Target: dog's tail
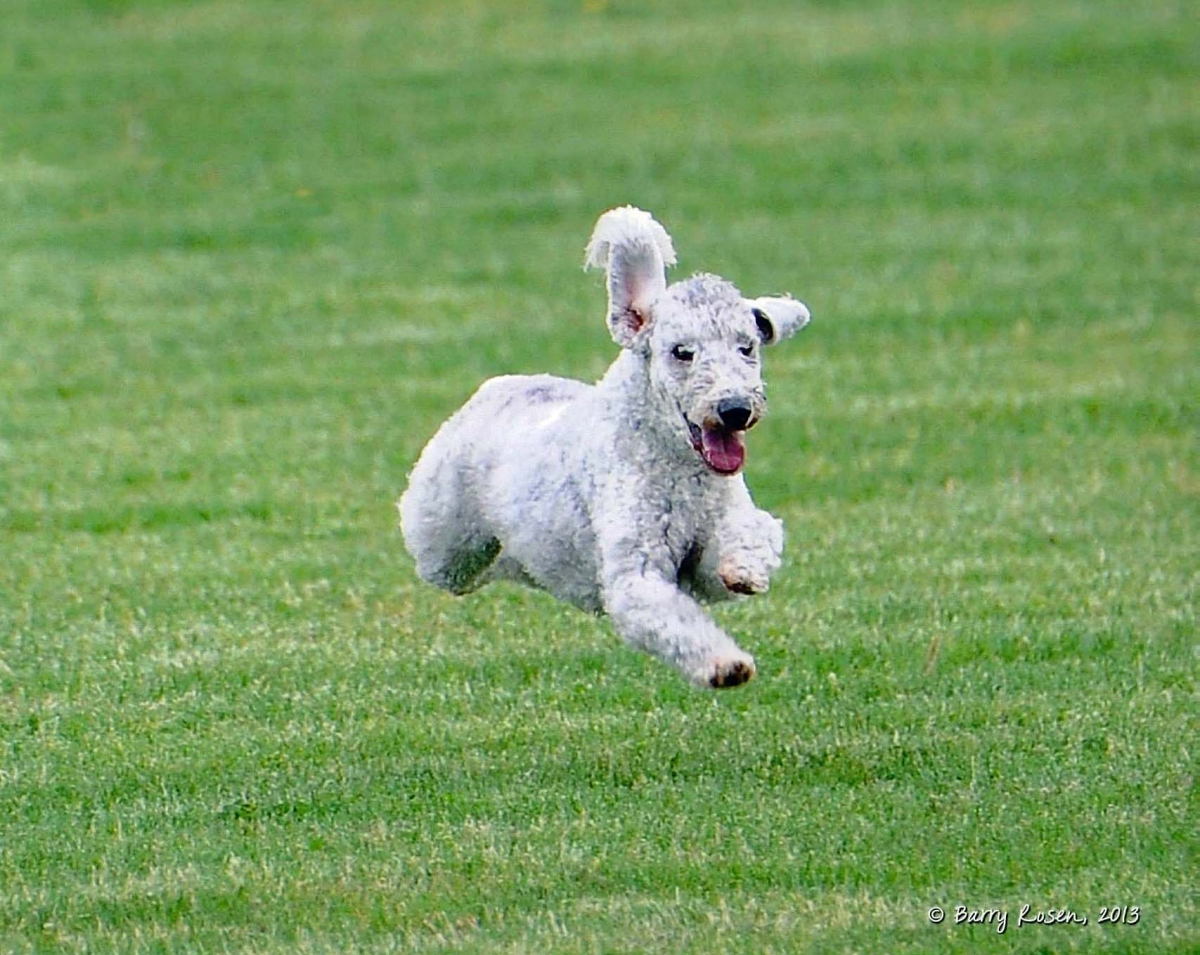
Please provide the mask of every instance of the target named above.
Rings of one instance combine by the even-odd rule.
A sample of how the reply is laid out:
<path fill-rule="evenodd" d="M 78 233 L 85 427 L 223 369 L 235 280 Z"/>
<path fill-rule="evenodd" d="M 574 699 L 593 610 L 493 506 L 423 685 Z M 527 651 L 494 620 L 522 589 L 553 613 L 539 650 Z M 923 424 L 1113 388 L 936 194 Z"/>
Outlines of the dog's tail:
<path fill-rule="evenodd" d="M 609 295 L 608 326 L 615 340 L 624 347 L 629 347 L 650 320 L 649 306 L 666 287 L 665 270 L 677 260 L 669 233 L 648 212 L 627 205 L 604 213 L 597 222 L 586 250 L 584 268 L 605 268 Z"/>

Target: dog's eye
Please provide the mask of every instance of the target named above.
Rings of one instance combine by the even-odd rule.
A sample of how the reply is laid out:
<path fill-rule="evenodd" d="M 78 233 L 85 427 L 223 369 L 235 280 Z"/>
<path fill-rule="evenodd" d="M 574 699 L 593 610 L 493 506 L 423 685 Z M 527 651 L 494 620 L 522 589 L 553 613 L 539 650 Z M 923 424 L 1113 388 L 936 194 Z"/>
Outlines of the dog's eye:
<path fill-rule="evenodd" d="M 754 353 L 754 346 L 751 344 L 746 344 L 739 347 L 739 353 L 745 357 L 752 357 Z"/>
<path fill-rule="evenodd" d="M 686 363 L 690 363 L 694 357 L 694 350 L 678 345 L 672 348 L 671 353 L 672 357 L 678 361 Z"/>

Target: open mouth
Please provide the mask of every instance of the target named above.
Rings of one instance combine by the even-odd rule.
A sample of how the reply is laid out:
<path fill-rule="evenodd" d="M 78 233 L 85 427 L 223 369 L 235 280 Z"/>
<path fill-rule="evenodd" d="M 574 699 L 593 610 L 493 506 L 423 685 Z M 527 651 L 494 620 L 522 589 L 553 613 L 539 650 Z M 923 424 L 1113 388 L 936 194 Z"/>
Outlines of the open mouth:
<path fill-rule="evenodd" d="M 745 458 L 744 431 L 728 429 L 717 423 L 709 424 L 707 421 L 704 427 L 698 426 L 685 417 L 692 444 L 694 448 L 708 466 L 715 472 L 725 475 L 735 474 L 741 469 Z"/>

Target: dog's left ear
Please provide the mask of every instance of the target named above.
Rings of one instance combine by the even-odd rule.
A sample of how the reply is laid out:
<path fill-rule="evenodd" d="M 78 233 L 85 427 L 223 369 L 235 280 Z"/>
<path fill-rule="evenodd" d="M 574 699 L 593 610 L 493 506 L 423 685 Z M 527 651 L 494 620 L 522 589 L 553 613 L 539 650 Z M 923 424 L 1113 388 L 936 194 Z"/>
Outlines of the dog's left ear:
<path fill-rule="evenodd" d="M 663 227 L 648 212 L 629 206 L 609 210 L 599 218 L 586 251 L 585 268 L 602 268 L 606 269 L 609 300 L 607 321 L 613 339 L 624 348 L 633 347 L 640 334 L 652 321 L 652 304 L 666 288 L 665 267 L 675 264 L 676 258 L 671 239 Z"/>
<path fill-rule="evenodd" d="M 805 304 L 788 296 L 781 297 L 762 297 L 746 300 L 755 318 L 763 345 L 771 345 L 789 337 L 807 325 L 811 319 L 811 313 Z"/>

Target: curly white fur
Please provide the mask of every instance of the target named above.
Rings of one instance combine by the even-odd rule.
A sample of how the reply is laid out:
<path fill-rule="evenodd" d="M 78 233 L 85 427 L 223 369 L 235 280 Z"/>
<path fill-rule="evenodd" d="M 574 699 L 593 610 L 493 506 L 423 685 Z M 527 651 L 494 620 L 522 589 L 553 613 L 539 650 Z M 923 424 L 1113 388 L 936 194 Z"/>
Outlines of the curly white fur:
<path fill-rule="evenodd" d="M 764 592 L 782 557 L 782 523 L 754 506 L 741 474 L 745 433 L 766 412 L 759 347 L 787 338 L 810 320 L 805 305 L 786 296 L 745 300 L 732 284 L 702 273 L 667 287 L 664 270 L 676 257 L 667 231 L 646 212 L 627 206 L 601 215 L 587 249 L 586 266 L 607 268 L 608 327 L 623 351 L 596 386 L 546 375 L 491 378 L 439 429 L 421 454 L 399 503 L 402 533 L 422 578 L 459 595 L 499 578 L 535 585 L 589 612 L 607 613 L 624 639 L 675 665 L 696 684 L 717 687 L 740 685 L 755 674 L 755 663 L 704 611 L 697 601 Z"/>

